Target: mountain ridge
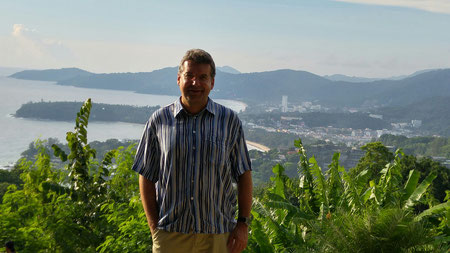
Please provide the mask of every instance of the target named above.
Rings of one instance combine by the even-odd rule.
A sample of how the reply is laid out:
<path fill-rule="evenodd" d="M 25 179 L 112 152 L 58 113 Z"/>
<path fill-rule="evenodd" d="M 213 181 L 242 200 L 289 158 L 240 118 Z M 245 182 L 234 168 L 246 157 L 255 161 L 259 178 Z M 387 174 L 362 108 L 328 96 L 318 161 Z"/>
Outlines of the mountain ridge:
<path fill-rule="evenodd" d="M 211 97 L 215 98 L 240 100 L 249 103 L 275 103 L 279 104 L 283 95 L 289 95 L 289 102 L 294 103 L 308 101 L 315 101 L 328 107 L 356 107 L 369 108 L 375 106 L 405 105 L 423 99 L 436 96 L 450 96 L 450 69 L 431 70 L 399 80 L 378 80 L 370 82 L 362 82 L 332 81 L 318 75 L 305 71 L 300 70 L 282 69 L 270 71 L 247 73 L 233 73 L 223 72 L 218 69 L 214 88 L 211 93 Z M 176 78 L 178 67 L 167 67 L 149 72 L 129 73 L 109 73 L 97 74 L 75 68 L 44 70 L 27 70 L 16 73 L 9 77 L 32 80 L 55 81 L 59 85 L 69 85 L 78 87 L 104 89 L 127 90 L 142 93 L 165 95 L 179 95 L 179 89 L 176 83 Z"/>

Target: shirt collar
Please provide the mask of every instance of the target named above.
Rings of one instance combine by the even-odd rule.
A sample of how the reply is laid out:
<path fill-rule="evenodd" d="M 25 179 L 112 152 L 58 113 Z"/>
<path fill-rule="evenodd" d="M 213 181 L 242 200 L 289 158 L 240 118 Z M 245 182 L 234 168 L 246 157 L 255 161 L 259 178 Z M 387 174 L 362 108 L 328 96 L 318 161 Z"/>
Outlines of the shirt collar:
<path fill-rule="evenodd" d="M 187 111 L 186 111 L 181 103 L 181 97 L 175 101 L 174 116 L 177 117 L 182 111 L 187 114 Z M 208 96 L 208 101 L 205 109 L 200 112 L 201 113 L 206 110 L 207 111 L 214 115 L 216 114 L 216 107 L 214 106 L 215 102 L 211 99 Z"/>

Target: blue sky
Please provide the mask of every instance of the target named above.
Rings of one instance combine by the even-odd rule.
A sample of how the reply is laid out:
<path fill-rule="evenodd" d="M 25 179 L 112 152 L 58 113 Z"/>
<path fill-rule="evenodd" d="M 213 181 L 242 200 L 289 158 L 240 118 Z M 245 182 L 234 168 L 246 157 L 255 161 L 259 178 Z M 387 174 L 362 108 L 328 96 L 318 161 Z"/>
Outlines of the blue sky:
<path fill-rule="evenodd" d="M 31 1 L 12 0 L 0 2 L 0 67 L 48 68 L 77 67 L 96 72 L 133 72 L 148 71 L 170 66 L 176 66 L 186 50 L 192 48 L 203 48 L 212 54 L 218 66 L 229 65 L 243 72 L 256 72 L 287 68 L 308 71 L 321 75 L 338 73 L 352 76 L 381 77 L 409 74 L 418 70 L 434 68 L 450 68 L 450 0 L 346 0 L 336 1 L 314 0 L 303 1 L 299 0 L 183 1 L 156 1 L 80 0 L 74 1 L 52 0 Z"/>

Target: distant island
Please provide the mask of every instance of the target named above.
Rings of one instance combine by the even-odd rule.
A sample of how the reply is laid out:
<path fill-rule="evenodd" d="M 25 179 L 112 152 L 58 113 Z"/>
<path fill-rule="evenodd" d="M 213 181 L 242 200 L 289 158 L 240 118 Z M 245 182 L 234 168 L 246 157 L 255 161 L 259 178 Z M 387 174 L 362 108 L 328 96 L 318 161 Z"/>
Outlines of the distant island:
<path fill-rule="evenodd" d="M 146 122 L 153 112 L 160 108 L 159 106 L 152 107 L 148 106 L 139 107 L 128 105 L 115 105 L 99 103 L 93 103 L 90 116 L 90 121 L 124 122 L 144 124 Z M 14 116 L 17 117 L 37 119 L 61 121 L 73 121 L 73 120 L 83 103 L 81 102 L 29 102 L 31 103 L 24 104 L 17 110 Z"/>

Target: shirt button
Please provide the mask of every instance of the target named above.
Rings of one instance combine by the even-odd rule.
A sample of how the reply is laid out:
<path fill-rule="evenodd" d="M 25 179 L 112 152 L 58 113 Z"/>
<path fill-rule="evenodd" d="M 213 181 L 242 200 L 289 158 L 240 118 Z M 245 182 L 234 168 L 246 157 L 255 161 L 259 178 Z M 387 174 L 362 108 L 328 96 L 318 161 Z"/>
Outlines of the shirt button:
<path fill-rule="evenodd" d="M 195 198 L 191 197 L 191 201 L 192 200 Z"/>
<path fill-rule="evenodd" d="M 194 150 L 197 148 L 193 147 L 193 151 Z"/>
<path fill-rule="evenodd" d="M 196 132 L 194 129 L 193 133 L 195 134 Z"/>

